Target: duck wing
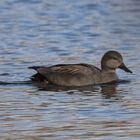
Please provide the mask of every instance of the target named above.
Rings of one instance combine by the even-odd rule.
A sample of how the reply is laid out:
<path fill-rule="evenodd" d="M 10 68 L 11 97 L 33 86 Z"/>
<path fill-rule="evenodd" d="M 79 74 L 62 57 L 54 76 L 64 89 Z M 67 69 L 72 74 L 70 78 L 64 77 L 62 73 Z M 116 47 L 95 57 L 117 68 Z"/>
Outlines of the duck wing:
<path fill-rule="evenodd" d="M 64 64 L 56 65 L 48 67 L 40 67 L 36 66 L 32 67 L 29 68 L 33 69 L 37 71 L 37 74 L 32 76 L 33 78 L 40 76 L 41 78 L 41 79 L 49 81 L 47 82 L 49 83 L 58 85 L 67 86 L 76 86 L 87 85 L 91 85 L 91 82 L 92 84 L 94 79 L 93 76 L 98 74 L 100 70 L 92 65 L 86 64 L 81 63 L 83 64 Z"/>

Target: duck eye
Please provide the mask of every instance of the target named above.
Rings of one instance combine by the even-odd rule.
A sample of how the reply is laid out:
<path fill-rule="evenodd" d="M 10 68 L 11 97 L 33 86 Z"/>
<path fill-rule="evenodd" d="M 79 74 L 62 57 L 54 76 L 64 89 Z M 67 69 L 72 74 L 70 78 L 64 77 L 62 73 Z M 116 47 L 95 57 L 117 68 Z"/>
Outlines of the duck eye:
<path fill-rule="evenodd" d="M 117 58 L 113 56 L 112 59 L 117 60 Z"/>

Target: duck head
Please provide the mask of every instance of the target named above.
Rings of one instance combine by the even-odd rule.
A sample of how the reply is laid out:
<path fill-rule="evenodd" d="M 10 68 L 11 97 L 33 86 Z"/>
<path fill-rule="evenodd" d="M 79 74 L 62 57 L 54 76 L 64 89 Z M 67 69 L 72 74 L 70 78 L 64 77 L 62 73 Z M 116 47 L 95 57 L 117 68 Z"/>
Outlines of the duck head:
<path fill-rule="evenodd" d="M 132 73 L 132 71 L 126 67 L 126 66 L 123 61 L 123 59 L 120 53 L 116 51 L 109 51 L 107 52 L 106 52 L 102 58 L 101 63 L 101 67 L 103 71 L 114 71 L 118 68 L 119 68 L 125 71 L 126 72 Z"/>

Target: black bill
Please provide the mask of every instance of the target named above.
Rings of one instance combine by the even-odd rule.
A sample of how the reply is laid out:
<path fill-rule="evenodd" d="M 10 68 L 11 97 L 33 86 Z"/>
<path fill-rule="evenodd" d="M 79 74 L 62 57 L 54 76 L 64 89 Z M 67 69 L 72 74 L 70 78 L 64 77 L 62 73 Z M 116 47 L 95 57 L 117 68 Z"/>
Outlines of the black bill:
<path fill-rule="evenodd" d="M 127 68 L 123 62 L 119 67 L 121 69 L 127 72 L 132 73 L 132 71 Z"/>

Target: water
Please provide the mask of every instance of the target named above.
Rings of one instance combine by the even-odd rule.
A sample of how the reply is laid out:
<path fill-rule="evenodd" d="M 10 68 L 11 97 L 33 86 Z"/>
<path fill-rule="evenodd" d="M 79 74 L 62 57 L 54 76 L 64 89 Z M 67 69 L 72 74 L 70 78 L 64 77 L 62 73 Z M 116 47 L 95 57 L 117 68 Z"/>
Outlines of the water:
<path fill-rule="evenodd" d="M 127 139 L 136 140 L 140 139 L 140 87 L 140 75 L 139 71 L 140 67 L 140 57 L 139 53 L 140 49 L 140 0 L 129 0 L 125 1 L 119 0 L 115 1 L 107 0 L 82 0 L 78 1 L 72 0 L 14 0 L 0 0 L 0 56 L 0 81 L 5 82 L 0 84 L 0 140 L 13 140 L 17 139 L 28 140 L 94 140 L 98 139 L 109 140 L 113 140 Z M 100 59 L 105 52 L 112 49 L 121 52 L 124 57 L 125 64 L 133 71 L 132 75 L 119 70 L 117 72 L 121 79 L 125 79 L 129 82 L 122 82 L 118 84 L 90 87 L 82 89 L 61 89 L 47 90 L 22 81 L 28 81 L 30 76 L 35 72 L 26 67 L 37 65 L 44 65 L 48 66 L 53 64 L 64 63 L 78 63 L 83 62 L 94 64 L 100 67 Z"/>

